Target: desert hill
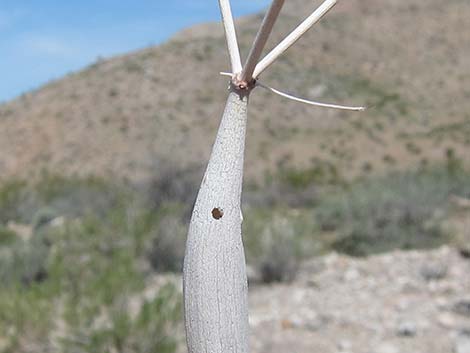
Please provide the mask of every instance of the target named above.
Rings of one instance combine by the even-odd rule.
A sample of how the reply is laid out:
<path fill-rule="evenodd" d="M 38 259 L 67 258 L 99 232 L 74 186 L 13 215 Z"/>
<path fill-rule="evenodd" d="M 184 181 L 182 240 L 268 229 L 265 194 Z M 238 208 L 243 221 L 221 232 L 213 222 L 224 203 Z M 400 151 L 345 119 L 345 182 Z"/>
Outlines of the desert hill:
<path fill-rule="evenodd" d="M 313 99 L 346 104 L 365 104 L 370 108 L 364 113 L 339 112 L 309 107 L 285 100 L 259 89 L 253 93 L 248 134 L 246 166 L 248 176 L 262 180 L 268 171 L 273 172 L 280 166 L 307 169 L 315 165 L 333 166 L 338 174 L 345 178 L 440 161 L 450 154 L 469 162 L 470 128 L 470 92 L 468 83 L 470 68 L 470 46 L 465 45 L 470 29 L 470 3 L 459 0 L 442 1 L 396 0 L 350 0 L 342 2 L 274 67 L 261 78 L 265 83 Z M 225 101 L 227 80 L 217 74 L 229 68 L 221 26 L 207 23 L 184 31 L 162 45 L 104 60 L 0 106 L 0 178 L 33 176 L 45 170 L 68 175 L 118 176 L 132 180 L 142 180 L 153 174 L 162 165 L 170 164 L 177 168 L 203 165 L 207 160 Z M 291 0 L 285 7 L 276 28 L 271 47 L 299 23 L 318 3 Z M 247 53 L 262 15 L 239 20 L 238 31 L 243 53 Z"/>

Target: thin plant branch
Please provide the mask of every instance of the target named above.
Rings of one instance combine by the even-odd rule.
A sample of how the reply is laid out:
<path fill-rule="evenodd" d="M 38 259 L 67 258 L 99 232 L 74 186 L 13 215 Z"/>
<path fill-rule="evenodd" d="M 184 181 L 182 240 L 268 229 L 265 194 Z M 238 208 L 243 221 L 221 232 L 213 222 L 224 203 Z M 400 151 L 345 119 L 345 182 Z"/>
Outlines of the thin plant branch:
<path fill-rule="evenodd" d="M 322 107 L 342 110 L 357 111 L 364 111 L 366 107 L 361 107 L 345 106 L 334 104 L 323 103 L 296 97 L 290 94 L 283 92 L 271 87 L 265 85 L 257 81 L 256 85 L 276 94 L 289 99 L 295 101 L 303 103 L 310 105 Z"/>
<path fill-rule="evenodd" d="M 233 78 L 234 76 L 234 74 L 226 72 L 221 72 L 219 73 L 221 76 L 225 76 Z"/>
<path fill-rule="evenodd" d="M 254 71 L 253 76 L 256 79 L 281 55 L 295 43 L 315 24 L 330 10 L 337 4 L 337 0 L 327 0 L 316 10 L 303 22 L 269 53 L 257 64 Z"/>
<path fill-rule="evenodd" d="M 294 96 L 263 84 L 258 80 L 255 85 L 265 89 L 271 92 L 279 95 L 285 98 L 310 105 L 322 107 L 342 110 L 357 111 L 363 111 L 367 108 L 360 106 L 361 107 L 348 106 L 344 106 L 335 104 L 323 103 L 305 99 Z M 233 79 L 234 75 L 232 73 L 220 72 L 220 75 L 225 76 L 232 77 Z"/>
<path fill-rule="evenodd" d="M 273 0 L 271 5 L 265 16 L 254 41 L 243 69 L 240 79 L 245 82 L 250 82 L 253 78 L 253 73 L 258 62 L 261 56 L 263 50 L 266 44 L 271 33 L 273 27 L 284 4 L 285 0 Z"/>
<path fill-rule="evenodd" d="M 233 17 L 229 0 L 219 0 L 219 4 L 223 23 L 225 32 L 228 49 L 231 63 L 232 71 L 236 73 L 241 72 L 242 68 L 241 60 L 235 27 Z"/>

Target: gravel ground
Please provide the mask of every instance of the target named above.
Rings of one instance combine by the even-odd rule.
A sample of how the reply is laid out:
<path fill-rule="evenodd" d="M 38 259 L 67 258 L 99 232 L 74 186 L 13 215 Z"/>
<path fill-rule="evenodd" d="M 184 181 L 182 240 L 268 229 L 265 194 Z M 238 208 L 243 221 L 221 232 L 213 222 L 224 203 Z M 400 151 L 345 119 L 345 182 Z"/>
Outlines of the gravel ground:
<path fill-rule="evenodd" d="M 447 352 L 470 353 L 470 261 L 461 256 L 458 251 L 447 247 L 432 251 L 394 252 L 362 259 L 358 259 L 336 254 L 331 254 L 304 264 L 296 280 L 291 284 L 259 285 L 250 285 L 250 321 L 252 328 L 252 353 L 263 353 L 341 352 L 348 353 L 443 353 Z"/>

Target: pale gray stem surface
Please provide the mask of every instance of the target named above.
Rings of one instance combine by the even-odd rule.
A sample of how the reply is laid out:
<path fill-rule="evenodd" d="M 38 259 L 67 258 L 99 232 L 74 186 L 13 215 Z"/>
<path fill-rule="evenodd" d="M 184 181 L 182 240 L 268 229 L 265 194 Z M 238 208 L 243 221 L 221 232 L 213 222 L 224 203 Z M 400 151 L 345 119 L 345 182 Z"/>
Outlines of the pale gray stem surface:
<path fill-rule="evenodd" d="M 261 56 L 263 50 L 270 35 L 275 22 L 278 17 L 283 5 L 285 0 L 273 0 L 271 5 L 264 18 L 253 44 L 242 72 L 241 80 L 247 82 L 253 80 L 253 73 L 256 66 Z"/>
<path fill-rule="evenodd" d="M 242 96 L 231 90 L 207 168 L 199 192 L 193 212 L 188 235 L 184 265 L 183 280 L 186 336 L 189 353 L 248 353 L 248 317 L 247 284 L 245 258 L 241 234 L 241 198 L 247 113 L 248 95 Z"/>

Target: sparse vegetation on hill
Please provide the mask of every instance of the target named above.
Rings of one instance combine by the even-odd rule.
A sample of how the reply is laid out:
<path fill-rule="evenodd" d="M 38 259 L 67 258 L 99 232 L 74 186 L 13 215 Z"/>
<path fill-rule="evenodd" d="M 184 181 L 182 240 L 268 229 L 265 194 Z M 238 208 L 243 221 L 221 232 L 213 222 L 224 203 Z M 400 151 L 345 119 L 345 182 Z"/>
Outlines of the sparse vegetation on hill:
<path fill-rule="evenodd" d="M 17 182 L 17 194 L 23 196 L 7 210 L 17 216 L 2 225 L 0 252 L 0 278 L 2 285 L 0 292 L 0 352 L 31 352 L 29 347 L 34 346 L 36 351 L 115 352 L 174 352 L 178 338 L 172 333 L 181 320 L 179 285 L 171 280 L 154 284 L 146 295 L 141 291 L 155 278 L 146 259 L 146 251 L 164 210 L 152 214 L 143 207 L 135 207 L 125 188 L 108 185 L 102 181 L 58 178 L 48 177 L 33 186 Z M 42 209 L 59 203 L 68 207 L 55 208 L 57 213 L 49 217 Z M 109 203 L 111 194 L 114 201 Z M 0 214 L 5 217 L 2 207 Z M 12 187 L 10 182 L 5 188 Z"/>
<path fill-rule="evenodd" d="M 30 352 L 30 345 L 36 350 L 90 352 L 146 352 L 150 350 L 172 353 L 181 337 L 174 334 L 181 323 L 179 282 L 169 272 L 180 272 L 190 205 L 167 201 L 156 206 L 145 193 L 131 192 L 128 185 L 110 184 L 98 179 L 72 179 L 49 177 L 32 185 L 22 182 L 10 182 L 0 190 L 0 203 L 6 206 L 6 200 L 12 200 L 10 189 L 23 196 L 9 206 L 1 208 L 0 241 L 0 330 L 0 351 Z M 278 198 L 275 203 L 258 200 L 244 205 L 244 235 L 251 282 L 290 282 L 295 280 L 302 262 L 334 250 L 360 256 L 401 248 L 406 249 L 435 247 L 444 244 L 468 244 L 462 237 L 470 235 L 459 232 L 456 238 L 447 221 L 460 217 L 463 211 L 455 212 L 455 200 L 468 200 L 470 196 L 470 174 L 463 169 L 451 170 L 444 166 L 368 179 L 344 185 L 325 185 L 319 189 L 314 203 L 298 201 L 295 210 Z M 65 203 L 69 195 L 75 207 L 65 207 L 52 214 L 44 211 L 60 200 Z M 86 194 L 93 189 L 93 197 L 77 204 L 74 194 Z"/>
<path fill-rule="evenodd" d="M 171 331 L 181 323 L 179 284 L 175 284 L 168 272 L 179 273 L 181 268 L 190 204 L 166 200 L 160 203 L 152 202 L 146 190 L 132 192 L 129 185 L 107 182 L 100 179 L 71 179 L 47 176 L 31 185 L 22 181 L 10 182 L 0 189 L 0 280 L 3 285 L 0 290 L 0 331 L 4 333 L 1 349 L 5 351 L 28 352 L 28 344 L 54 351 L 105 352 L 117 349 L 126 352 L 146 352 L 149 348 L 171 353 L 180 337 L 174 337 Z M 452 200 L 458 198 L 465 200 L 470 198 L 470 173 L 461 168 L 453 169 L 448 165 L 363 180 L 346 184 L 325 184 L 317 189 L 314 199 L 305 201 L 300 194 L 292 193 L 289 199 L 274 198 L 246 200 L 244 207 L 244 240 L 246 244 L 248 264 L 252 270 L 250 280 L 265 282 L 294 281 L 301 262 L 334 250 L 360 256 L 396 249 L 430 248 L 445 244 L 462 244 L 462 239 L 451 232 L 446 222 L 454 216 Z M 163 185 L 175 191 L 181 179 L 175 178 L 172 182 L 163 177 L 159 186 L 155 180 L 151 187 L 160 191 Z M 281 173 L 278 180 L 290 183 Z M 65 205 L 52 211 L 53 205 Z"/>
<path fill-rule="evenodd" d="M 177 199 L 153 203 L 146 190 L 130 192 L 130 186 L 96 179 L 71 179 L 47 176 L 31 184 L 21 181 L 11 181 L 1 188 L 0 261 L 0 327 L 3 351 L 28 352 L 29 345 L 52 351 L 105 352 L 116 349 L 126 352 L 145 352 L 149 349 L 172 353 L 179 339 L 171 331 L 181 323 L 180 293 L 171 276 L 166 280 L 162 273 L 180 272 L 190 205 Z M 396 249 L 428 248 L 446 244 L 466 244 L 462 237 L 455 237 L 446 222 L 456 216 L 452 199 L 470 199 L 470 174 L 451 158 L 449 164 L 344 184 L 323 184 L 308 198 L 281 173 L 276 183 L 265 189 L 253 189 L 253 194 L 275 192 L 273 197 L 259 198 L 247 191 L 244 209 L 244 235 L 251 280 L 264 282 L 293 281 L 302 261 L 334 250 L 360 256 Z M 162 190 L 163 185 L 170 190 L 178 189 L 179 178 L 168 181 L 165 177 L 160 185 L 152 184 L 152 190 Z M 277 188 L 291 191 L 288 200 L 277 197 Z"/>

